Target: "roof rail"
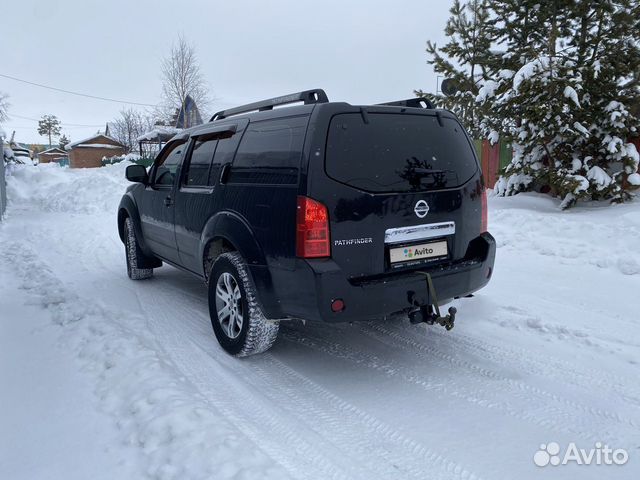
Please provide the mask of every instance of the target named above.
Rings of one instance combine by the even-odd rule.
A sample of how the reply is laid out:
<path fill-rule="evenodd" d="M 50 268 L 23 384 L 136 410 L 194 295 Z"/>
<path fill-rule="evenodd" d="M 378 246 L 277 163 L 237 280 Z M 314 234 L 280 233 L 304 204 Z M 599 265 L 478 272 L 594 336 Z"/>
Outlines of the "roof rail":
<path fill-rule="evenodd" d="M 304 104 L 327 103 L 329 100 L 323 89 L 313 89 L 260 101 L 229 109 L 220 111 L 216 113 L 211 117 L 210 121 L 220 120 L 231 116 L 258 110 L 259 111 L 272 110 L 274 106 L 286 105 L 293 103 L 304 102 Z"/>
<path fill-rule="evenodd" d="M 417 108 L 434 109 L 435 107 L 431 101 L 424 97 L 415 97 L 410 99 L 381 103 L 376 105 L 387 106 L 399 106 L 404 107 Z"/>

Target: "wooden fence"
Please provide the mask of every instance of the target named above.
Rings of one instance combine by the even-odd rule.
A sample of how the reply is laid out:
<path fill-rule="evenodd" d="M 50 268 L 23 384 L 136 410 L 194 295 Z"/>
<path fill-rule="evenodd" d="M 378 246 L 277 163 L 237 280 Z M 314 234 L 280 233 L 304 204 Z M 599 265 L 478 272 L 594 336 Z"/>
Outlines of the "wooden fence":
<path fill-rule="evenodd" d="M 506 167 L 511 162 L 513 155 L 511 141 L 502 139 L 492 146 L 488 140 L 475 140 L 475 146 L 477 154 L 480 159 L 485 183 L 488 188 L 494 188 L 496 182 L 502 169 Z"/>

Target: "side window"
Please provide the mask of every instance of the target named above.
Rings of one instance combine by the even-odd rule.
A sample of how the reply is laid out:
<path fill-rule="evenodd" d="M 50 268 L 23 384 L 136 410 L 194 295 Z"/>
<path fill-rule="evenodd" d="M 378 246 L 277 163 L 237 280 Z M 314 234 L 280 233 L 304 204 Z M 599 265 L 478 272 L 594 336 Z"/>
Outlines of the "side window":
<path fill-rule="evenodd" d="M 187 168 L 184 178 L 184 182 L 186 186 L 208 186 L 209 171 L 218 140 L 201 140 L 195 138 Z"/>
<path fill-rule="evenodd" d="M 249 125 L 241 141 L 229 175 L 229 183 L 293 184 L 297 182 L 298 173 L 308 118 L 308 116 L 301 116 L 256 122 Z"/>
<path fill-rule="evenodd" d="M 218 180 L 220 176 L 220 170 L 223 165 L 231 163 L 237 148 L 239 140 L 242 136 L 242 131 L 238 131 L 232 136 L 219 139 L 215 153 L 213 163 L 211 167 L 209 179 L 209 184 L 214 185 Z"/>
<path fill-rule="evenodd" d="M 158 185 L 173 185 L 174 180 L 179 166 L 183 151 L 186 145 L 184 141 L 180 142 L 177 142 L 166 151 L 162 155 L 155 165 L 155 172 L 153 184 Z"/>

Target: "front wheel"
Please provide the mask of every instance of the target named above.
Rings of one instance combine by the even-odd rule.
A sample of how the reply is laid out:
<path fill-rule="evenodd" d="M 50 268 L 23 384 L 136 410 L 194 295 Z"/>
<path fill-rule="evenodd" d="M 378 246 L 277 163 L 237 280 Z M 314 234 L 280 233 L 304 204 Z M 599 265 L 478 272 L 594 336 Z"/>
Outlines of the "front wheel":
<path fill-rule="evenodd" d="M 279 323 L 266 318 L 258 301 L 255 287 L 242 256 L 236 252 L 230 252 L 220 255 L 214 262 L 209 279 L 209 309 L 213 329 L 219 343 L 229 354 L 240 357 L 261 353 L 269 349 L 275 341 L 279 330 Z"/>
<path fill-rule="evenodd" d="M 143 262 L 144 255 L 137 241 L 133 224 L 133 221 L 129 217 L 125 219 L 124 228 L 125 250 L 126 254 L 127 272 L 130 279 L 135 280 L 139 280 L 151 278 L 153 274 L 153 268 L 141 268 L 139 267 Z"/>

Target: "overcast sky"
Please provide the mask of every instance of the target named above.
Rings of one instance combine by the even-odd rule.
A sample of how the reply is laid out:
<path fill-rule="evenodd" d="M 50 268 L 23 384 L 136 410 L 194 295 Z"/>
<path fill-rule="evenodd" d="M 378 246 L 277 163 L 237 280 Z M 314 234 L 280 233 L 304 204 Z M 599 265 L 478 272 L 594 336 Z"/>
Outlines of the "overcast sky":
<path fill-rule="evenodd" d="M 216 100 L 210 109 L 214 110 L 310 88 L 324 88 L 330 99 L 358 103 L 373 103 L 411 97 L 414 89 L 436 90 L 436 76 L 426 63 L 425 42 L 429 39 L 443 43 L 443 31 L 451 2 L 442 0 L 282 1 L 239 0 L 164 2 L 144 0 L 75 1 L 53 0 L 12 0 L 3 3 L 0 13 L 0 73 L 67 90 L 142 103 L 158 104 L 161 91 L 160 64 L 180 33 L 195 46 L 203 73 Z M 44 143 L 36 131 L 37 122 L 20 117 L 40 118 L 44 113 L 56 115 L 63 123 L 88 125 L 92 127 L 63 126 L 63 132 L 74 141 L 93 134 L 127 105 L 73 96 L 20 83 L 0 77 L 0 91 L 10 95 L 10 119 L 1 126 L 9 136 L 15 128 L 17 141 Z"/>

